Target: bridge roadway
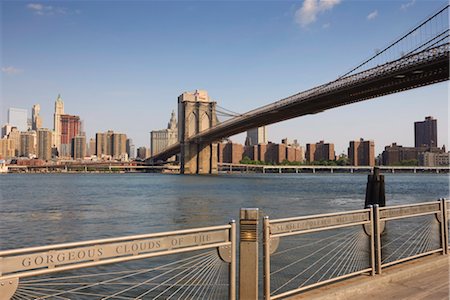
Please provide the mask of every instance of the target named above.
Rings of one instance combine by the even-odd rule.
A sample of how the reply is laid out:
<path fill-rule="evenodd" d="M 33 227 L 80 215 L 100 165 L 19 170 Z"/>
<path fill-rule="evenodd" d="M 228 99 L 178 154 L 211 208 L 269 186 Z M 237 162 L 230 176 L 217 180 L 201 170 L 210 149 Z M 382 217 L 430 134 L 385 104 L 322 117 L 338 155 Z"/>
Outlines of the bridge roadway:
<path fill-rule="evenodd" d="M 430 300 L 450 300 L 450 258 L 446 255 L 436 254 L 429 257 L 422 258 L 390 267 L 383 271 L 383 274 L 375 276 L 362 275 L 349 279 L 308 291 L 289 298 L 291 300 L 323 300 L 327 299 L 340 300 L 358 300 L 362 299 L 369 300 L 387 299 Z"/>
<path fill-rule="evenodd" d="M 372 172 L 374 167 L 366 166 L 336 166 L 314 165 L 283 166 L 271 165 L 234 164 L 228 163 L 219 163 L 219 170 L 222 171 L 258 171 L 262 173 L 270 172 L 271 173 L 290 173 L 308 172 L 312 173 L 319 172 L 327 172 L 331 173 L 338 172 L 346 172 L 350 173 L 359 172 Z M 413 173 L 427 172 L 428 173 L 450 173 L 450 167 L 436 167 L 414 166 L 377 166 L 381 172 L 388 173 L 404 172 Z"/>
<path fill-rule="evenodd" d="M 98 163 L 77 163 L 61 164 L 35 165 L 37 166 L 29 165 L 8 165 L 9 172 L 28 172 L 32 171 L 36 172 L 43 171 L 52 171 L 69 172 L 73 170 L 78 170 L 82 169 L 86 171 L 161 171 L 178 172 L 180 168 L 175 165 L 146 165 L 135 163 L 130 163 L 112 162 L 108 163 L 100 162 Z"/>
<path fill-rule="evenodd" d="M 444 81 L 449 80 L 449 43 L 404 57 L 350 76 L 344 77 L 320 86 L 310 89 L 240 115 L 190 137 L 185 143 L 210 143 L 217 142 L 225 138 L 245 131 L 249 129 L 271 124 L 301 116 L 318 113 L 325 110 L 361 101 L 379 97 Z M 181 143 L 176 143 L 147 160 L 153 162 L 160 160 L 165 160 L 180 152 Z"/>

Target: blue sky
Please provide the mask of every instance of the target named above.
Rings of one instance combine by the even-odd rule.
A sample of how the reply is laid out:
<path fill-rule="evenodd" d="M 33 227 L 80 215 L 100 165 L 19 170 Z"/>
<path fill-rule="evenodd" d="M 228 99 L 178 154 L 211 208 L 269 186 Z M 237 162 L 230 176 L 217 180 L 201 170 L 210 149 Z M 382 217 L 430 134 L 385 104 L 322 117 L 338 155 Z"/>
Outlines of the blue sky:
<path fill-rule="evenodd" d="M 334 79 L 394 40 L 444 5 L 446 1 L 382 1 L 309 0 L 303 1 L 64 1 L 53 2 L 1 1 L 1 124 L 6 123 L 6 112 L 9 107 L 30 108 L 35 102 L 40 104 L 45 127 L 51 128 L 54 102 L 59 92 L 64 100 L 66 113 L 80 115 L 84 122 L 88 138 L 109 129 L 125 133 L 134 140 L 136 146 L 149 146 L 149 131 L 166 127 L 172 110 L 176 108 L 177 97 L 181 92 L 205 88 L 220 106 L 239 112 L 244 112 Z M 279 142 L 281 138 L 298 139 L 301 144 L 323 140 L 335 143 L 338 154 L 346 150 L 349 141 L 361 137 L 375 140 L 377 153 L 394 140 L 406 146 L 414 145 L 413 122 L 430 115 L 438 119 L 439 145 L 448 144 L 448 82 L 342 107 L 318 114 L 295 119 L 268 126 L 269 140 Z M 244 137 L 240 135 L 232 139 L 242 142 Z"/>

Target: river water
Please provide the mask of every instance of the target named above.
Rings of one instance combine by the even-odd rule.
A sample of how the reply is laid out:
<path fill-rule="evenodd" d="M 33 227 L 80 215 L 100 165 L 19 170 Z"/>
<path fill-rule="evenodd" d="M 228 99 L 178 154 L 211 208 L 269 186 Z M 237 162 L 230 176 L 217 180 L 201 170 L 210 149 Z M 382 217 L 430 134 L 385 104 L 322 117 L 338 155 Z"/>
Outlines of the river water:
<path fill-rule="evenodd" d="M 246 174 L 210 176 L 188 176 L 153 174 L 8 174 L 0 177 L 0 249 L 7 249 L 119 236 L 224 224 L 231 219 L 237 219 L 240 207 L 257 207 L 272 218 L 278 218 L 363 208 L 367 178 L 366 174 Z M 442 197 L 449 198 L 449 176 L 441 174 L 389 174 L 385 176 L 387 205 L 433 201 Z"/>

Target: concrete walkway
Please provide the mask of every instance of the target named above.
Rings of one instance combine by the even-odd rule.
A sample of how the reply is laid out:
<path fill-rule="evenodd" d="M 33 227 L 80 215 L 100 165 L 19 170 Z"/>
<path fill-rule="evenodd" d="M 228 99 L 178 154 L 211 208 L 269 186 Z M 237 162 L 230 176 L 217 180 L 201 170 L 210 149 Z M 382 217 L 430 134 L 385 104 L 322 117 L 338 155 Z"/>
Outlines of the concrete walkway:
<path fill-rule="evenodd" d="M 362 299 L 367 300 L 390 299 L 401 300 L 399 299 L 417 300 L 421 299 L 434 300 L 450 300 L 450 295 L 449 274 L 450 256 L 444 255 L 437 254 L 404 263 L 384 269 L 382 275 L 370 276 L 359 276 L 299 294 L 288 299 L 295 300 L 305 299 L 318 300 L 330 299 L 337 300 L 358 300 Z"/>

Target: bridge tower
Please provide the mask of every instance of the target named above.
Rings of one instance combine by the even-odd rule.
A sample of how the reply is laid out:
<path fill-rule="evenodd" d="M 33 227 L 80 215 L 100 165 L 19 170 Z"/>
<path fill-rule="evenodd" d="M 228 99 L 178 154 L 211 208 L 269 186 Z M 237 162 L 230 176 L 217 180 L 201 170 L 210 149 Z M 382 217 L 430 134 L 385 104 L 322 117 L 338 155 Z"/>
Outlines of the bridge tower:
<path fill-rule="evenodd" d="M 179 119 L 178 134 L 181 148 L 180 155 L 180 174 L 214 174 L 218 172 L 217 163 L 217 143 L 187 142 L 188 139 L 198 133 L 216 125 L 217 124 L 216 107 L 216 102 L 212 101 L 208 95 L 207 91 L 201 90 L 197 90 L 193 92 L 186 92 L 178 97 L 178 121 Z"/>

